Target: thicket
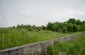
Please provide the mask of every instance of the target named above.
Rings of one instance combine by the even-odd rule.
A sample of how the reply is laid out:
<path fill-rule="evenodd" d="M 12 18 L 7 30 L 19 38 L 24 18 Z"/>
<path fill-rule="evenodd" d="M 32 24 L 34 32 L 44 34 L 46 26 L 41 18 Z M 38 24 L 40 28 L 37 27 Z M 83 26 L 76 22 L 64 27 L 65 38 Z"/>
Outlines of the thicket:
<path fill-rule="evenodd" d="M 51 23 L 53 22 L 47 22 L 49 23 L 45 26 L 41 25 L 43 26 L 38 26 L 32 25 L 34 26 L 30 25 L 25 25 L 21 24 L 23 25 L 18 25 L 16 28 L 25 28 L 31 31 L 36 30 L 40 31 L 41 30 L 49 30 L 59 32 L 74 32 L 85 31 L 85 21 L 77 20 L 73 18 L 70 18 L 68 21 L 64 22 L 55 22 Z M 16 27 L 12 27 L 14 28 Z"/>
<path fill-rule="evenodd" d="M 77 19 L 72 18 L 67 21 L 65 22 L 53 22 L 55 23 L 49 22 L 47 25 L 47 29 L 50 30 L 60 32 L 72 32 L 85 31 L 85 21 L 75 20 Z"/>

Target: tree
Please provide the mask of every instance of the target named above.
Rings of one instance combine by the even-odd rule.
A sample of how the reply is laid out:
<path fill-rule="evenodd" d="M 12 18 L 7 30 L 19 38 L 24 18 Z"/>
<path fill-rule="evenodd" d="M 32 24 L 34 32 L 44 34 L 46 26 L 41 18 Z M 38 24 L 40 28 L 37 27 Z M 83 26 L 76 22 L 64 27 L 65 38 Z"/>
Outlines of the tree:
<path fill-rule="evenodd" d="M 76 24 L 76 20 L 74 18 L 70 18 L 67 22 L 69 23 Z"/>
<path fill-rule="evenodd" d="M 50 22 L 48 22 L 47 27 L 48 30 L 52 30 L 52 28 L 53 24 Z"/>
<path fill-rule="evenodd" d="M 65 32 L 66 34 L 67 30 L 67 25 L 69 25 L 65 22 L 63 23 L 62 24 L 62 32 Z"/>
<path fill-rule="evenodd" d="M 41 28 L 43 30 L 47 29 L 46 28 L 46 27 L 42 25 Z"/>
<path fill-rule="evenodd" d="M 85 21 L 83 21 L 81 25 L 81 31 L 85 31 Z"/>
<path fill-rule="evenodd" d="M 77 20 L 76 23 L 77 25 L 81 25 L 81 21 L 79 20 Z"/>
<path fill-rule="evenodd" d="M 53 24 L 52 29 L 54 31 L 58 31 L 60 28 L 58 24 Z"/>

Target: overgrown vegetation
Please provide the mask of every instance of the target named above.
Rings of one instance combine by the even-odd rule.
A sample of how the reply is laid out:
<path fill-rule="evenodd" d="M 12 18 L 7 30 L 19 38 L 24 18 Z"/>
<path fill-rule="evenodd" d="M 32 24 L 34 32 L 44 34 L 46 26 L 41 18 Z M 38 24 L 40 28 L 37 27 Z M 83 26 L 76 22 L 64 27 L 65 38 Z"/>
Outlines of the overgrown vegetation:
<path fill-rule="evenodd" d="M 73 33 L 62 33 L 54 32 L 46 30 L 42 30 L 38 31 L 35 30 L 31 31 L 27 29 L 23 28 L 18 29 L 20 28 L 13 29 L 11 28 L 6 28 L 4 29 L 0 29 L 0 49 L 3 49 L 13 47 L 22 45 L 31 43 L 41 41 L 47 40 L 59 37 L 65 36 L 71 34 Z"/>
<path fill-rule="evenodd" d="M 69 19 L 69 20 L 65 22 L 60 22 L 62 23 L 58 22 L 54 22 L 54 23 L 49 22 L 47 25 L 47 29 L 52 31 L 63 32 L 74 32 L 85 31 L 85 21 L 76 20 L 73 18 Z"/>
<path fill-rule="evenodd" d="M 24 25 L 22 24 L 23 25 L 18 25 L 16 28 L 25 28 L 31 31 L 35 30 L 39 30 L 37 31 L 42 30 L 48 30 L 52 31 L 65 33 L 66 32 L 74 32 L 85 31 L 85 21 L 75 20 L 77 19 L 71 18 L 67 21 L 65 22 L 55 22 L 51 23 L 53 22 L 47 22 L 49 23 L 45 26 L 42 26 L 44 25 L 37 27 L 39 26 L 32 25 L 34 26 L 30 25 Z M 16 27 L 12 27 L 14 28 Z"/>
<path fill-rule="evenodd" d="M 75 39 L 67 42 L 56 42 L 52 47 L 51 45 L 48 49 L 48 55 L 85 55 L 85 34 L 84 34 L 82 35 L 81 35 Z"/>
<path fill-rule="evenodd" d="M 0 49 L 5 49 L 6 48 L 18 46 L 26 44 L 40 41 L 52 39 L 58 37 L 64 36 L 67 35 L 72 34 L 72 32 L 75 33 L 73 32 L 85 31 L 85 21 L 76 20 L 73 18 L 69 19 L 68 21 L 64 22 L 56 22 L 52 23 L 50 22 L 46 25 L 48 26 L 42 26 L 44 25 L 40 26 L 30 25 L 25 25 L 21 24 L 23 25 L 18 25 L 15 27 L 16 26 L 5 28 L 0 28 Z"/>

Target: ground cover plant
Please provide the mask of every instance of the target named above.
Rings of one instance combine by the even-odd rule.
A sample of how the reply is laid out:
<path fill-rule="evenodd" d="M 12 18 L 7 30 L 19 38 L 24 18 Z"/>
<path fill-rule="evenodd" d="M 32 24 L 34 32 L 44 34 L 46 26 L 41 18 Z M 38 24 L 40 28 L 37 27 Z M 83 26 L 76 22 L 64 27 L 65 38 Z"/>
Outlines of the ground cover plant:
<path fill-rule="evenodd" d="M 48 55 L 85 55 L 85 34 L 83 34 L 81 35 L 75 39 L 67 42 L 56 42 L 52 47 L 51 45 L 48 49 Z"/>
<path fill-rule="evenodd" d="M 72 34 L 73 33 L 60 33 L 46 30 L 34 31 L 36 30 L 32 31 L 27 30 L 29 29 L 22 28 L 18 29 L 6 28 L 2 28 L 4 29 L 0 29 L 0 49 L 3 49 L 13 47 L 22 45 L 31 43 L 36 42 L 47 40 L 60 37 Z"/>
<path fill-rule="evenodd" d="M 85 21 L 76 20 L 73 18 L 69 19 L 68 21 L 64 22 L 53 22 L 55 23 L 50 22 L 45 26 L 41 25 L 43 26 L 28 25 L 25 25 L 23 24 L 11 27 L 4 28 L 0 28 L 0 51 L 2 49 L 9 48 L 17 46 L 20 46 L 26 44 L 37 42 L 41 41 L 48 40 L 60 37 L 72 34 L 78 33 L 82 31 L 85 31 Z"/>

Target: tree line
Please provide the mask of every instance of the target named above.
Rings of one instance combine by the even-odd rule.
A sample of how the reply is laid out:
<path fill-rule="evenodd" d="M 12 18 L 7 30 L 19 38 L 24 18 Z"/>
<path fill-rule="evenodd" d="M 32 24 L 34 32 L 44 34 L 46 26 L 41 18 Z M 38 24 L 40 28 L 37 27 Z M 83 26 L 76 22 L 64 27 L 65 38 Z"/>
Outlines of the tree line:
<path fill-rule="evenodd" d="M 85 21 L 77 20 L 73 18 L 71 18 L 67 21 L 63 22 L 47 22 L 49 23 L 45 26 L 42 25 L 42 26 L 28 25 L 22 25 L 24 24 L 20 25 L 17 25 L 16 29 L 17 28 L 25 28 L 31 31 L 35 30 L 39 30 L 37 31 L 42 30 L 49 30 L 59 32 L 74 32 L 85 31 Z"/>

